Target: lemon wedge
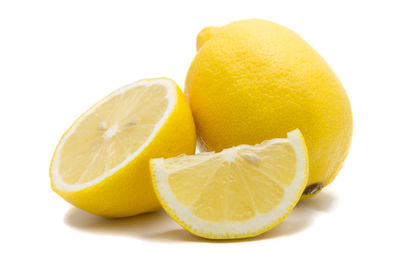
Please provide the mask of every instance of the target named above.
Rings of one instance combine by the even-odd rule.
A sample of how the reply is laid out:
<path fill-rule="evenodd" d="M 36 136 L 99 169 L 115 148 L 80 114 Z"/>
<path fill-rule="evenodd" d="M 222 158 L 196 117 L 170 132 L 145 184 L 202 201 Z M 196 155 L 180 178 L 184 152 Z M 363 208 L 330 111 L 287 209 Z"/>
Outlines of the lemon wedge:
<path fill-rule="evenodd" d="M 289 213 L 297 203 L 307 183 L 308 173 L 308 159 L 306 146 L 301 132 L 297 129 L 288 133 L 286 138 L 279 138 L 265 141 L 253 146 L 241 145 L 224 150 L 218 153 L 206 152 L 189 156 L 184 155 L 167 159 L 159 158 L 150 160 L 150 166 L 154 188 L 162 206 L 172 218 L 184 228 L 196 235 L 207 238 L 216 239 L 244 238 L 258 235 L 270 229 L 280 223 Z"/>

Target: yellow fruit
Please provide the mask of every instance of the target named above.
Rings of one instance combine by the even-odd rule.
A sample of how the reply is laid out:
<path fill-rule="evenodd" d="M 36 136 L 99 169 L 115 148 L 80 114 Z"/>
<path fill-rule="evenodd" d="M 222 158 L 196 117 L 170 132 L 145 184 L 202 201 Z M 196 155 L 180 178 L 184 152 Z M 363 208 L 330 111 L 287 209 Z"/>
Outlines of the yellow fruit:
<path fill-rule="evenodd" d="M 288 138 L 268 140 L 254 146 L 242 145 L 224 150 L 218 153 L 206 152 L 191 156 L 182 156 L 166 159 L 151 159 L 150 164 L 153 184 L 157 195 L 163 207 L 171 217 L 187 230 L 198 236 L 214 239 L 244 238 L 260 234 L 279 224 L 288 214 L 298 201 L 307 183 L 308 169 L 307 149 L 303 137 L 298 129 L 288 133 Z"/>
<path fill-rule="evenodd" d="M 100 101 L 83 114 L 62 137 L 54 153 L 50 168 L 50 173 L 52 189 L 67 201 L 76 206 L 91 213 L 107 217 L 119 217 L 128 216 L 159 209 L 160 205 L 153 191 L 148 166 L 150 157 L 171 157 L 184 153 L 191 154 L 195 152 L 196 139 L 194 123 L 188 104 L 180 89 L 172 80 L 162 78 L 138 81 L 119 89 Z"/>
<path fill-rule="evenodd" d="M 191 65 L 186 78 L 185 92 L 193 113 L 202 150 L 211 151 L 219 151 L 225 148 L 241 144 L 256 144 L 266 139 L 284 136 L 287 131 L 298 128 L 302 131 L 308 148 L 310 161 L 310 175 L 308 185 L 304 193 L 305 198 L 314 195 L 333 180 L 341 168 L 348 153 L 351 141 L 353 126 L 350 103 L 343 86 L 325 61 L 316 51 L 294 32 L 280 25 L 263 20 L 253 19 L 234 22 L 223 27 L 217 28 L 209 27 L 200 32 L 197 39 L 198 51 Z"/>

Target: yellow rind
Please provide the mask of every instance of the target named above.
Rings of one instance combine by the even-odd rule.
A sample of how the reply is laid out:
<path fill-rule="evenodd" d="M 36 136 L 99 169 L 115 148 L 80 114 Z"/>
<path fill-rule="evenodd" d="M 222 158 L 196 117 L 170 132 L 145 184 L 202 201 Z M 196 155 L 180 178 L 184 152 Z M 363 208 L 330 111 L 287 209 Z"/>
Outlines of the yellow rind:
<path fill-rule="evenodd" d="M 309 162 L 307 148 L 303 135 L 300 132 L 300 135 L 304 150 L 303 151 L 304 162 L 305 166 L 304 171 L 305 178 L 302 185 L 299 189 L 296 196 L 296 200 L 281 217 L 276 220 L 276 222 L 261 230 L 244 234 L 237 235 L 215 236 L 198 232 L 189 225 L 188 225 L 178 217 L 173 209 L 168 206 L 161 196 L 158 189 L 157 184 L 155 177 L 155 167 L 151 160 L 149 164 L 153 187 L 158 200 L 161 204 L 164 210 L 168 213 L 170 217 L 186 230 L 194 235 L 204 238 L 211 239 L 240 239 L 254 237 L 266 232 L 273 228 L 282 222 L 290 213 L 299 201 L 306 186 L 308 181 L 309 171 Z"/>
<path fill-rule="evenodd" d="M 325 187 L 333 181 L 339 172 L 349 152 L 353 130 L 353 121 L 350 101 L 342 84 L 325 60 L 304 40 L 292 30 L 272 22 L 258 19 L 236 21 L 221 27 L 205 27 L 197 36 L 197 52 L 187 73 L 185 91 L 190 104 L 197 128 L 198 137 L 201 151 L 219 151 L 225 148 L 241 144 L 255 144 L 274 137 L 282 137 L 289 129 L 298 128 L 302 131 L 308 146 L 310 165 L 309 185 L 320 183 Z M 308 199 L 318 193 L 302 197 Z"/>
<path fill-rule="evenodd" d="M 150 178 L 150 174 L 148 170 L 148 163 L 151 158 L 158 157 L 172 157 L 181 154 L 194 154 L 196 145 L 196 136 L 194 123 L 189 106 L 182 92 L 179 88 L 172 80 L 168 79 L 175 85 L 175 89 L 177 101 L 169 117 L 164 124 L 159 130 L 154 138 L 144 150 L 128 164 L 97 184 L 81 190 L 73 192 L 64 192 L 55 187 L 51 179 L 51 186 L 53 190 L 68 202 L 90 213 L 101 216 L 113 218 L 118 217 L 124 217 L 157 210 L 161 208 L 154 193 Z M 63 137 L 74 126 L 79 119 L 64 133 Z M 49 172 L 51 177 L 51 168 L 54 158 L 53 153 Z M 146 79 L 149 81 L 158 79 Z M 86 111 L 81 117 L 87 113 Z"/>

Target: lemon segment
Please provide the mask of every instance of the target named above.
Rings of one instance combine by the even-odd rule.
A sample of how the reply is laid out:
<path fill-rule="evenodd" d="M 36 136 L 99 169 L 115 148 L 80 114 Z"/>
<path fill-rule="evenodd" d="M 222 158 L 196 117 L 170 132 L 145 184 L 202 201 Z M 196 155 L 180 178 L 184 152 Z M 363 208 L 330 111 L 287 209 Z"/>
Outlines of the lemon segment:
<path fill-rule="evenodd" d="M 71 203 L 94 214 L 110 217 L 128 216 L 161 208 L 152 190 L 147 164 L 150 157 L 171 155 L 175 156 L 182 153 L 193 154 L 195 149 L 195 128 L 189 107 L 182 93 L 175 83 L 168 79 L 153 79 L 139 81 L 124 87 L 114 92 L 96 104 L 80 117 L 62 138 L 54 154 L 50 169 L 50 173 L 53 189 Z M 171 148 L 171 143 L 180 141 L 182 145 Z"/>
<path fill-rule="evenodd" d="M 153 184 L 157 195 L 164 209 L 181 225 L 189 231 L 199 236 L 215 239 L 240 238 L 255 236 L 270 229 L 282 221 L 298 201 L 306 185 L 308 176 L 308 163 L 307 152 L 304 140 L 299 129 L 288 133 L 288 138 L 272 139 L 253 146 L 242 145 L 226 149 L 218 153 L 212 152 L 205 152 L 190 156 L 185 155 L 167 159 L 160 158 L 150 160 L 150 166 Z"/>

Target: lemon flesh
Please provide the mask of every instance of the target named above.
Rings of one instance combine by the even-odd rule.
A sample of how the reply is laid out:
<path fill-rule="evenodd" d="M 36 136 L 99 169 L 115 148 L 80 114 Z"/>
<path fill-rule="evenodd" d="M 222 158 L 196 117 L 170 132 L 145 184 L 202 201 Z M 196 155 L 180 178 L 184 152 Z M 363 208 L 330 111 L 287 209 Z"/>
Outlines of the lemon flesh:
<path fill-rule="evenodd" d="M 64 187 L 70 189 L 84 186 L 96 179 L 100 179 L 107 176 L 117 166 L 130 158 L 149 137 L 157 124 L 166 112 L 168 105 L 167 92 L 163 86 L 159 84 L 154 84 L 149 86 L 142 85 L 138 85 L 132 90 L 123 90 L 111 96 L 106 102 L 90 111 L 71 131 L 63 143 L 57 155 L 57 163 L 54 171 L 59 174 Z"/>
<path fill-rule="evenodd" d="M 75 205 L 95 214 L 111 217 L 127 216 L 156 209 L 160 207 L 152 190 L 148 170 L 145 166 L 150 157 L 160 155 L 177 155 L 183 153 L 193 154 L 195 147 L 195 138 L 194 127 L 189 108 L 181 92 L 175 83 L 167 79 L 153 79 L 140 81 L 119 89 L 99 102 L 80 117 L 62 138 L 55 152 L 50 171 L 53 189 L 68 201 Z M 174 142 L 181 141 L 182 145 L 172 150 L 168 144 L 159 145 L 158 150 L 154 144 L 161 134 L 167 142 Z M 138 167 L 133 167 L 135 161 L 143 162 Z M 176 129 L 181 122 L 185 125 L 181 129 Z M 178 120 L 183 116 L 183 121 Z"/>
<path fill-rule="evenodd" d="M 243 145 L 224 150 L 218 153 L 206 152 L 191 156 L 182 156 L 166 159 L 152 159 L 150 164 L 153 182 L 156 192 L 164 209 L 180 224 L 195 235 L 215 239 L 243 238 L 257 235 L 270 229 L 281 222 L 288 214 L 298 201 L 307 183 L 308 171 L 308 164 L 306 147 L 299 129 L 288 133 L 288 138 L 272 139 L 253 146 Z"/>

